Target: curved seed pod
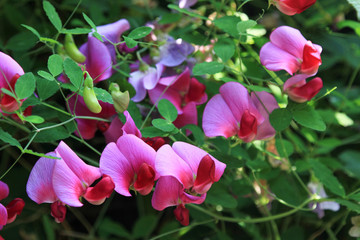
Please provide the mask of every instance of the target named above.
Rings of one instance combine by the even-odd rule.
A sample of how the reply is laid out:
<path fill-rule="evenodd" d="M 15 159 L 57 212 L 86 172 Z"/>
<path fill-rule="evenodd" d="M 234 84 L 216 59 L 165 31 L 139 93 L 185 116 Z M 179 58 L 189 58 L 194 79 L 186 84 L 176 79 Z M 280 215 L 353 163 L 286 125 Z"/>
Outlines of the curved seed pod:
<path fill-rule="evenodd" d="M 115 110 L 119 113 L 123 113 L 128 107 L 130 99 L 129 93 L 128 91 L 122 92 L 121 92 L 119 87 L 118 84 L 114 83 L 111 83 L 109 90 L 110 90 L 112 98 L 113 98 Z"/>
<path fill-rule="evenodd" d="M 85 71 L 84 74 L 86 77 L 84 82 L 84 86 L 83 95 L 84 101 L 89 110 L 94 113 L 100 113 L 102 109 L 102 108 L 98 101 L 95 93 L 93 87 L 93 80 L 88 72 Z"/>
<path fill-rule="evenodd" d="M 86 59 L 85 55 L 82 54 L 79 50 L 75 43 L 73 38 L 71 34 L 66 34 L 65 37 L 64 48 L 67 54 L 75 61 L 79 63 L 84 63 Z"/>

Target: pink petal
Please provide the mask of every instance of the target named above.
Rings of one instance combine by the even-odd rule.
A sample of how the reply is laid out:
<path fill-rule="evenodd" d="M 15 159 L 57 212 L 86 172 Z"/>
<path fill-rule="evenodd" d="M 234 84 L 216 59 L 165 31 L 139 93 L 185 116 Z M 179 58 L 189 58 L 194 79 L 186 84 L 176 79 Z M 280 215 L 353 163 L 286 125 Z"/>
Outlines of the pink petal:
<path fill-rule="evenodd" d="M 182 93 L 187 93 L 189 90 L 191 78 L 190 75 L 190 71 L 188 67 L 186 67 L 184 71 L 179 75 L 175 81 L 171 86 L 172 89 L 178 91 L 179 93 L 184 92 Z"/>
<path fill-rule="evenodd" d="M 302 59 L 304 47 L 307 41 L 300 32 L 300 31 L 294 28 L 287 26 L 280 26 L 273 31 L 270 36 L 270 40 L 272 44 L 273 44 L 279 48 L 292 55 L 298 59 Z"/>
<path fill-rule="evenodd" d="M 181 183 L 175 178 L 170 176 L 164 176 L 159 178 L 156 185 L 151 202 L 154 209 L 161 211 L 170 206 L 175 206 L 179 204 L 179 201 L 182 190 L 183 192 L 183 187 Z"/>
<path fill-rule="evenodd" d="M 111 122 L 111 123 L 106 131 L 104 132 L 103 133 L 105 137 L 106 143 L 115 142 L 116 142 L 118 138 L 124 134 L 124 131 L 121 129 L 125 126 L 124 125 L 118 117 L 119 116 L 115 116 L 115 117 Z"/>
<path fill-rule="evenodd" d="M 238 129 L 238 123 L 235 118 L 229 107 L 219 93 L 213 97 L 210 100 L 205 107 L 202 120 L 202 124 L 205 135 L 209 137 L 222 136 L 227 138 L 233 136 L 237 133 Z"/>
<path fill-rule="evenodd" d="M 174 214 L 176 218 L 181 224 L 185 226 L 189 225 L 189 210 L 185 208 L 186 207 L 182 204 L 183 205 L 178 205 L 174 211 Z"/>
<path fill-rule="evenodd" d="M 85 193 L 86 187 L 83 182 L 79 179 L 63 160 L 56 160 L 55 165 L 53 171 L 53 175 L 52 182 L 54 191 L 60 201 L 70 206 L 75 207 L 81 207 L 83 204 L 78 199 Z"/>
<path fill-rule="evenodd" d="M 276 134 L 276 132 L 271 125 L 269 121 L 269 113 L 271 113 L 274 109 L 279 108 L 278 104 L 276 100 L 270 93 L 263 91 L 259 92 L 256 92 L 256 96 L 254 92 L 251 94 L 251 98 L 259 111 L 264 118 L 264 120 L 258 127 L 256 139 L 258 140 L 265 139 L 272 137 Z M 266 109 L 264 107 L 265 105 Z"/>
<path fill-rule="evenodd" d="M 183 142 L 175 142 L 172 147 L 173 151 L 175 151 L 178 156 L 189 165 L 193 173 L 195 174 L 197 173 L 200 162 L 206 155 L 209 155 L 214 162 L 215 164 L 215 171 L 214 180 L 215 182 L 219 180 L 223 173 L 227 165 L 219 161 L 215 158 L 213 157 L 205 151 L 193 145 Z"/>
<path fill-rule="evenodd" d="M 25 73 L 24 72 L 21 66 L 12 58 L 8 55 L 2 52 L 0 52 L 0 88 L 8 88 L 10 81 L 16 74 L 22 75 Z"/>
<path fill-rule="evenodd" d="M 283 86 L 283 90 L 286 92 L 289 88 L 301 86 L 305 84 L 306 82 L 306 78 L 307 78 L 310 76 L 306 74 L 297 74 L 287 80 L 284 84 Z"/>
<path fill-rule="evenodd" d="M 1 203 L 0 206 L 0 231 L 2 227 L 2 226 L 6 225 L 8 216 L 7 214 L 7 210 Z"/>
<path fill-rule="evenodd" d="M 124 114 L 126 118 L 126 121 L 123 127 L 123 131 L 127 134 L 132 134 L 140 138 L 141 138 L 141 133 L 140 131 L 135 124 L 135 123 L 130 114 L 128 111 L 126 111 L 122 114 Z"/>
<path fill-rule="evenodd" d="M 101 177 L 100 169 L 86 164 L 81 160 L 71 148 L 62 141 L 61 141 L 58 146 L 55 150 L 56 152 L 64 161 L 74 174 L 84 183 L 88 186 L 89 186 L 97 179 Z"/>
<path fill-rule="evenodd" d="M 97 26 L 97 31 L 100 35 L 104 35 L 106 39 L 103 40 L 105 41 L 109 40 L 113 43 L 118 43 L 120 40 L 122 33 L 130 29 L 130 25 L 128 21 L 125 19 L 121 19 L 117 21 L 116 22 L 100 26 Z"/>
<path fill-rule="evenodd" d="M 178 114 L 178 116 L 174 122 L 173 123 L 176 127 L 181 128 L 189 124 L 191 124 L 198 125 L 197 112 L 196 103 L 194 102 L 190 102 L 182 109 L 182 113 L 180 114 Z"/>
<path fill-rule="evenodd" d="M 0 200 L 2 200 L 6 198 L 9 194 L 9 189 L 7 184 L 1 181 L 0 182 Z"/>
<path fill-rule="evenodd" d="M 285 70 L 286 71 L 291 75 L 299 70 L 301 65 L 301 59 L 298 60 L 296 57 L 285 51 L 274 45 L 274 44 L 270 42 L 268 43 L 267 43 L 261 48 L 260 53 L 260 58 L 262 65 L 264 65 L 268 70 L 275 71 Z"/>
<path fill-rule="evenodd" d="M 100 158 L 100 168 L 102 173 L 110 176 L 115 184 L 115 191 L 124 196 L 131 196 L 129 189 L 131 183 L 132 183 L 134 175 L 134 171 L 130 163 L 120 151 L 115 143 L 111 141 L 105 148 Z"/>
<path fill-rule="evenodd" d="M 322 79 L 318 77 L 313 79 L 301 86 L 290 88 L 289 88 L 287 92 L 289 96 L 292 100 L 300 103 L 304 102 L 309 101 L 322 89 L 323 85 Z"/>
<path fill-rule="evenodd" d="M 136 92 L 135 96 L 130 99 L 134 101 L 135 102 L 139 102 L 143 100 L 145 98 L 146 94 L 146 90 L 144 86 L 143 80 L 145 76 L 145 73 L 139 70 L 131 73 L 130 74 L 129 83 L 133 86 Z"/>
<path fill-rule="evenodd" d="M 102 204 L 105 200 L 107 198 L 109 198 L 115 187 L 115 185 L 111 177 L 106 175 L 104 175 L 100 181 L 93 187 L 88 187 L 85 192 L 84 197 L 87 201 L 94 205 L 98 205 Z"/>
<path fill-rule="evenodd" d="M 150 99 L 152 103 L 156 103 L 159 99 L 166 99 L 170 101 L 176 108 L 177 109 L 179 114 L 183 113 L 182 112 L 182 99 L 179 92 L 175 90 L 170 87 L 165 91 L 166 86 L 162 85 L 159 85 L 153 89 L 148 91 Z"/>
<path fill-rule="evenodd" d="M 52 159 L 44 157 L 41 157 L 36 163 L 31 171 L 26 187 L 26 191 L 30 199 L 39 204 L 44 203 L 50 203 L 54 202 L 58 199 L 54 191 L 52 182 L 53 170 L 55 165 L 56 159 Z M 54 151 L 46 154 L 48 155 L 57 157 Z"/>
<path fill-rule="evenodd" d="M 182 203 L 185 204 L 191 203 L 196 204 L 201 204 L 205 201 L 206 197 L 206 193 L 202 194 L 198 196 L 196 196 L 189 194 L 185 192 L 182 192 L 180 198 Z"/>
<path fill-rule="evenodd" d="M 86 56 L 86 60 L 85 65 L 86 65 L 86 69 L 94 80 L 94 83 L 104 80 L 108 78 L 112 75 L 112 61 L 110 53 L 107 48 L 106 45 L 94 37 L 88 37 L 88 42 L 86 47 L 84 50 L 84 55 Z"/>
<path fill-rule="evenodd" d="M 126 134 L 119 138 L 116 144 L 118 148 L 123 155 L 131 164 L 133 171 L 138 172 L 142 164 L 146 163 L 154 169 L 155 169 L 155 161 L 156 153 L 154 149 L 147 144 L 142 140 L 134 135 L 130 134 Z M 156 180 L 159 176 L 157 174 Z"/>
<path fill-rule="evenodd" d="M 183 160 L 170 146 L 166 144 L 159 149 L 156 154 L 156 162 L 155 160 L 156 171 L 162 176 L 173 176 L 183 185 L 186 190 L 193 186 L 194 178 L 197 168 L 194 172 L 188 163 Z"/>
<path fill-rule="evenodd" d="M 74 132 L 76 133 L 76 135 L 80 136 L 80 134 L 82 138 L 86 140 L 91 139 L 94 137 L 97 130 L 97 122 L 96 120 L 82 119 L 76 119 L 76 120 L 78 124 L 78 131 Z"/>

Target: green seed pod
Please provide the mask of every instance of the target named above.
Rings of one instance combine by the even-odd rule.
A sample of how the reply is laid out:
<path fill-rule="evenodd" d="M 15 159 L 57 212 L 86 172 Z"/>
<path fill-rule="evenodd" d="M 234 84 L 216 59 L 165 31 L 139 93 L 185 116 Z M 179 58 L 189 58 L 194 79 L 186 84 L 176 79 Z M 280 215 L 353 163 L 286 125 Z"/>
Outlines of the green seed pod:
<path fill-rule="evenodd" d="M 114 107 L 118 113 L 123 113 L 128 107 L 130 99 L 129 93 L 128 91 L 122 92 L 121 92 L 119 87 L 118 84 L 112 82 L 109 89 L 114 102 Z"/>
<path fill-rule="evenodd" d="M 100 113 L 102 110 L 102 108 L 98 101 L 95 93 L 93 87 L 93 80 L 88 72 L 84 71 L 84 76 L 86 73 L 86 77 L 84 82 L 84 86 L 83 95 L 84 101 L 89 110 L 94 113 Z"/>
<path fill-rule="evenodd" d="M 86 59 L 85 55 L 82 54 L 79 50 L 75 43 L 73 38 L 71 34 L 66 34 L 65 37 L 64 48 L 69 57 L 73 59 L 75 61 L 79 63 L 84 63 Z"/>

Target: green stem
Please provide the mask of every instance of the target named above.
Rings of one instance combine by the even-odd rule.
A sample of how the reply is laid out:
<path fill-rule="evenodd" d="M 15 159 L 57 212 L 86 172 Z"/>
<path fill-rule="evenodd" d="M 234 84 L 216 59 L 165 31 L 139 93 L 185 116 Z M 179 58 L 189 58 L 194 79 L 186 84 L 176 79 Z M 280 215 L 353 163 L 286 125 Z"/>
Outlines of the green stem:
<path fill-rule="evenodd" d="M 94 224 L 89 234 L 89 238 L 92 239 L 95 235 L 96 230 L 97 230 L 101 223 L 108 209 L 113 198 L 114 194 L 112 194 L 105 202 L 102 207 L 99 214 L 98 215 Z"/>
<path fill-rule="evenodd" d="M 96 149 L 89 144 L 83 139 L 77 137 L 73 135 L 71 135 L 69 136 L 76 140 L 82 143 L 92 150 L 93 151 L 100 156 L 101 156 L 101 153 Z"/>
<path fill-rule="evenodd" d="M 73 115 L 63 110 L 53 106 L 44 102 L 41 102 L 42 105 L 46 106 L 62 113 L 69 116 L 71 116 Z"/>

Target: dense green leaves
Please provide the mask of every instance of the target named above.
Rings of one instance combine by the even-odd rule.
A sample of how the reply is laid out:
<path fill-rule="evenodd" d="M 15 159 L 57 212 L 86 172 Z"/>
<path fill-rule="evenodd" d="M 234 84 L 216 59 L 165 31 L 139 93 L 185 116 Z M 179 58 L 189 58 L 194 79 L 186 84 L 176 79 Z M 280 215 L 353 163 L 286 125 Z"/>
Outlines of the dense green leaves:
<path fill-rule="evenodd" d="M 215 27 L 216 26 L 225 32 L 236 38 L 239 37 L 239 33 L 237 29 L 237 23 L 241 21 L 241 19 L 235 16 L 225 16 L 214 20 Z"/>
<path fill-rule="evenodd" d="M 175 121 L 178 115 L 177 109 L 175 107 L 169 100 L 165 99 L 161 99 L 158 104 L 158 109 L 160 114 L 167 120 L 171 122 Z"/>
<path fill-rule="evenodd" d="M 292 115 L 291 112 L 284 108 L 280 108 L 273 110 L 269 116 L 269 119 L 271 124 L 274 128 L 277 131 L 281 131 L 287 128 L 290 124 L 292 119 Z"/>
<path fill-rule="evenodd" d="M 214 52 L 215 52 L 217 56 L 219 56 L 222 60 L 224 62 L 228 61 L 234 54 L 235 52 L 235 45 L 233 40 L 226 38 L 222 38 L 217 41 L 214 47 Z"/>
<path fill-rule="evenodd" d="M 72 59 L 68 58 L 66 58 L 63 63 L 64 70 L 71 83 L 78 89 L 79 89 L 82 84 L 83 80 L 84 80 L 83 73 L 81 69 Z"/>
<path fill-rule="evenodd" d="M 176 128 L 170 121 L 163 119 L 153 119 L 152 122 L 153 126 L 165 132 L 171 132 Z"/>
<path fill-rule="evenodd" d="M 208 74 L 214 74 L 222 71 L 224 67 L 224 65 L 220 63 L 216 62 L 202 62 L 204 63 L 199 63 L 194 66 L 193 71 L 193 75 L 196 76 Z"/>
<path fill-rule="evenodd" d="M 45 100 L 50 97 L 54 95 L 59 89 L 59 88 L 58 84 L 54 81 L 49 81 L 48 79 L 38 78 L 37 79 L 37 91 L 39 96 L 41 100 Z"/>
<path fill-rule="evenodd" d="M 237 23 L 237 29 L 240 34 L 246 34 L 247 29 L 249 29 L 253 27 L 257 24 L 257 22 L 253 20 L 249 20 L 245 21 L 242 21 Z"/>
<path fill-rule="evenodd" d="M 11 145 L 14 146 L 21 148 L 21 147 L 20 143 L 7 132 L 0 128 L 0 140 L 2 140 L 2 141 Z"/>
<path fill-rule="evenodd" d="M 31 73 L 25 73 L 24 75 L 20 76 L 15 85 L 15 93 L 18 99 L 23 99 L 28 97 L 32 95 L 35 90 L 35 78 L 33 74 Z"/>
<path fill-rule="evenodd" d="M 326 127 L 326 126 L 321 117 L 311 106 L 307 105 L 306 105 L 301 108 L 294 110 L 292 114 L 295 121 L 300 124 L 306 127 L 319 131 L 325 131 Z"/>

